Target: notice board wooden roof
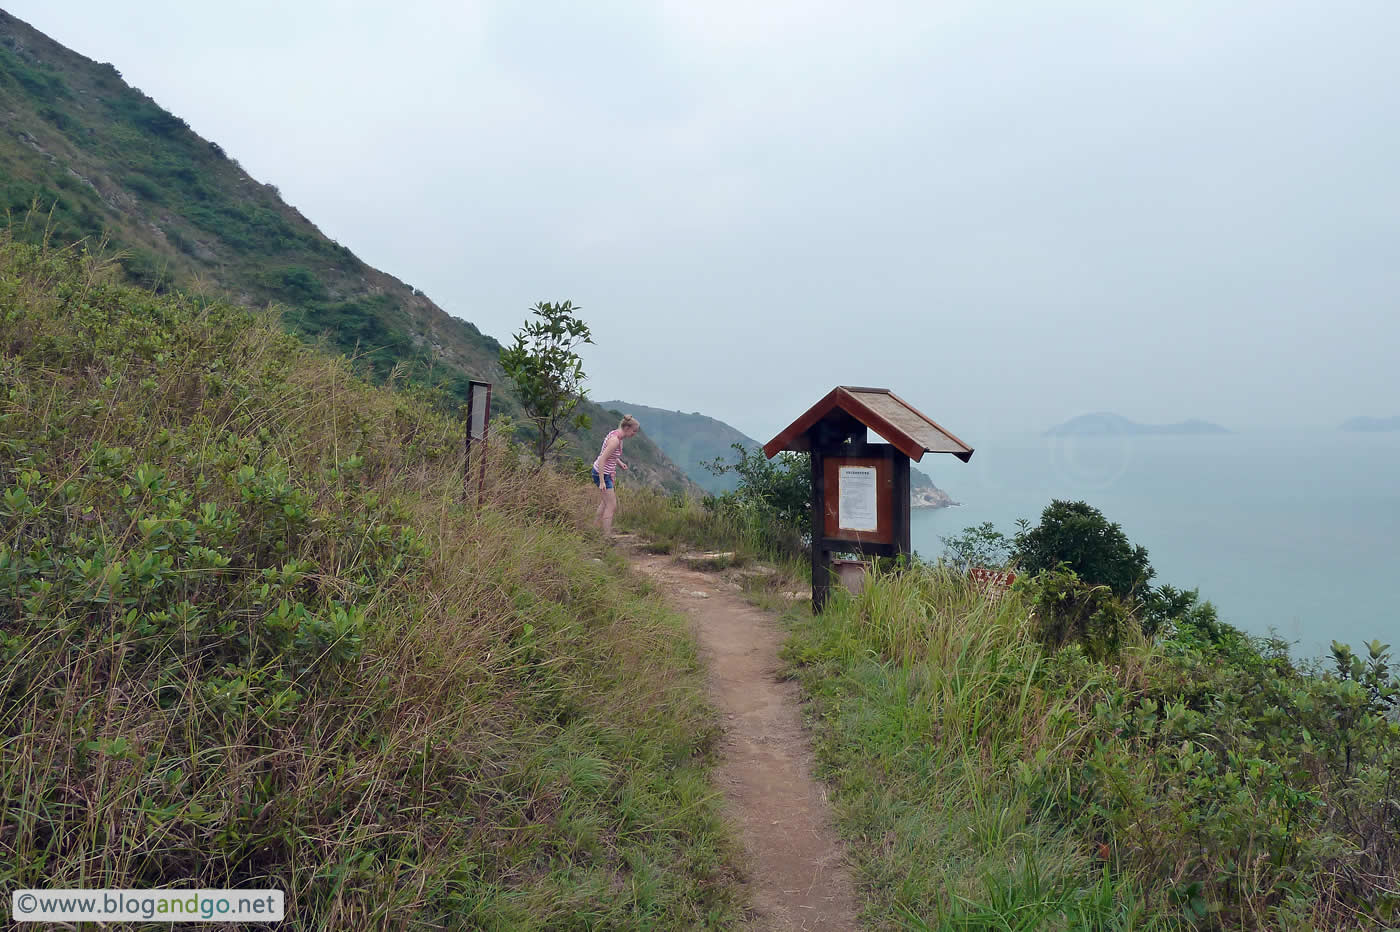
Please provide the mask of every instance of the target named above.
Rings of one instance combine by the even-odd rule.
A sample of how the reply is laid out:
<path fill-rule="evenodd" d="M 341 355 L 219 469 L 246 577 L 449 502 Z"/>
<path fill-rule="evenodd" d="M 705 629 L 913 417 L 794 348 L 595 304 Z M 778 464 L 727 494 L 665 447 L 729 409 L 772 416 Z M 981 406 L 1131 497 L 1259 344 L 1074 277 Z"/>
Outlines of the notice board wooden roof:
<path fill-rule="evenodd" d="M 838 386 L 764 446 L 765 456 L 769 458 L 784 450 L 805 451 L 810 449 L 809 430 L 834 410 L 840 409 L 856 419 L 879 435 L 915 462 L 919 461 L 925 452 L 950 453 L 966 462 L 972 457 L 973 449 L 887 389 Z"/>

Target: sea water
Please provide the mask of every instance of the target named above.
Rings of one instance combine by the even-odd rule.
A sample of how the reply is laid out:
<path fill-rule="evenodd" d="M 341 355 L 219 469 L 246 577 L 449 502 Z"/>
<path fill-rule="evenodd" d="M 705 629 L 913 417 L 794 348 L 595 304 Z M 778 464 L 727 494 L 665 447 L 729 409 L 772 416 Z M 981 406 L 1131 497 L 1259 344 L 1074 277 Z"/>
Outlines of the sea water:
<path fill-rule="evenodd" d="M 1400 556 L 1400 434 L 1317 431 L 1176 436 L 1054 437 L 965 438 L 977 449 L 970 463 L 926 453 L 920 465 L 960 506 L 912 513 L 911 544 L 920 556 L 933 560 L 944 550 L 942 539 L 988 520 L 1009 536 L 1019 517 L 1035 523 L 1052 498 L 1088 502 L 1121 526 L 1130 542 L 1147 547 L 1157 583 L 1199 589 L 1201 597 L 1214 603 L 1221 618 L 1255 635 L 1275 634 L 1294 643 L 1295 656 L 1322 657 L 1333 639 L 1357 646 L 1374 638 L 1393 645 L 1400 655 L 1400 610 L 1397 606 Z"/>

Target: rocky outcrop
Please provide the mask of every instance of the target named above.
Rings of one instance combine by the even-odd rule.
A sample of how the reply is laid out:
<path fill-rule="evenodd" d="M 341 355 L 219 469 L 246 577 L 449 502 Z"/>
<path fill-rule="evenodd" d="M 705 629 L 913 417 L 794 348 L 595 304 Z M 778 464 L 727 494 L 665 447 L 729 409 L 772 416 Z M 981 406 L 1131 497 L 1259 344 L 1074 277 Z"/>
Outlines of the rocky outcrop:
<path fill-rule="evenodd" d="M 911 491 L 911 508 L 940 508 L 958 505 L 945 491 L 932 486 L 916 488 Z"/>

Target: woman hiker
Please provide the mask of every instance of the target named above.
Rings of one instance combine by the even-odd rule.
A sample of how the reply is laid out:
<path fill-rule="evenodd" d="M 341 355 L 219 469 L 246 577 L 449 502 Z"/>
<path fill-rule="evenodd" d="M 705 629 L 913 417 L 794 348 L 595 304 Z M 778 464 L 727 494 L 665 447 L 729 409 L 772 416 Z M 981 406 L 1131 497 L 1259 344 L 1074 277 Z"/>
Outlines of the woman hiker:
<path fill-rule="evenodd" d="M 614 490 L 614 478 L 617 467 L 628 469 L 627 464 L 621 460 L 623 440 L 635 435 L 639 430 L 639 422 L 628 414 L 622 418 L 619 428 L 608 433 L 597 458 L 592 465 L 591 478 L 600 491 L 601 498 L 597 513 L 599 522 L 606 537 L 611 535 L 613 518 L 616 508 L 616 494 Z"/>

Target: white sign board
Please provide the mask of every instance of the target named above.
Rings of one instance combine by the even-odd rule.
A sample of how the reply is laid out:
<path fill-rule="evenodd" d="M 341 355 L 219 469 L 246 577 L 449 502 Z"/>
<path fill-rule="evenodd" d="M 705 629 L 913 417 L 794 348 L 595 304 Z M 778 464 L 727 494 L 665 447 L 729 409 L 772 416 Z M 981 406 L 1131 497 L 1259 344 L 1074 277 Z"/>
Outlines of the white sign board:
<path fill-rule="evenodd" d="M 838 527 L 843 530 L 873 532 L 877 530 L 876 468 L 870 467 L 840 467 L 838 474 Z"/>
<path fill-rule="evenodd" d="M 471 388 L 471 422 L 469 426 L 471 440 L 485 440 L 487 427 L 486 415 L 487 415 L 490 386 L 482 383 L 472 383 Z"/>

